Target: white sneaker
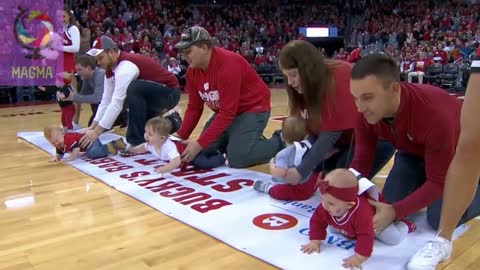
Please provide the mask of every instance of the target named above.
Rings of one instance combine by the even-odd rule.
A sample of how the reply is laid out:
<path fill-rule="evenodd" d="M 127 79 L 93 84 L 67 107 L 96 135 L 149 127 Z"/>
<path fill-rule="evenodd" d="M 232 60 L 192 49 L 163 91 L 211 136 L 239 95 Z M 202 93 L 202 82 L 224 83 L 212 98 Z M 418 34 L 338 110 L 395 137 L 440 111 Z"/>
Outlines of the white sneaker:
<path fill-rule="evenodd" d="M 441 262 L 446 260 L 450 258 L 452 250 L 452 242 L 438 235 L 433 241 L 428 241 L 423 248 L 413 255 L 408 264 L 407 267 L 408 270 L 435 270 L 437 265 Z"/>

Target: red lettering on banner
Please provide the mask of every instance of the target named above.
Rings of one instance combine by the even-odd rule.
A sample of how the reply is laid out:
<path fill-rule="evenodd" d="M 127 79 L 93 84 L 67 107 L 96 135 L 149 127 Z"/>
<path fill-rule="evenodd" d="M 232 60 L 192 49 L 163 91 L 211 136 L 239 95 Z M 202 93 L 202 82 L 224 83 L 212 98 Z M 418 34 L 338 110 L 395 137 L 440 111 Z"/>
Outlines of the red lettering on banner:
<path fill-rule="evenodd" d="M 150 190 L 153 192 L 158 192 L 174 188 L 181 187 L 182 187 L 182 185 L 172 181 L 168 181 L 170 182 L 163 183 L 157 186 L 148 187 L 146 188 Z"/>
<path fill-rule="evenodd" d="M 148 165 L 150 165 L 158 163 L 158 161 L 162 161 L 159 159 L 148 160 L 144 159 L 136 159 L 138 160 L 134 160 L 134 162 L 147 166 Z"/>
<path fill-rule="evenodd" d="M 134 166 L 124 165 L 126 166 L 122 166 L 111 168 L 106 169 L 106 171 L 110 173 L 113 172 L 125 170 L 134 168 L 132 167 Z"/>
<path fill-rule="evenodd" d="M 138 177 L 150 175 L 152 173 L 145 171 L 138 171 L 120 175 L 120 177 L 129 181 L 132 181 L 139 186 L 156 193 L 165 198 L 170 198 L 174 201 L 183 205 L 188 205 L 194 210 L 200 213 L 204 213 L 224 207 L 233 204 L 224 200 L 211 198 L 211 195 L 202 192 L 198 192 L 193 188 L 185 186 L 174 181 L 162 182 L 166 180 L 164 177 L 156 177 L 153 175 L 150 176 L 154 179 L 138 179 Z M 247 186 L 253 185 L 253 181 L 246 179 L 237 179 L 229 181 L 224 184 L 216 184 L 212 179 L 219 178 L 230 175 L 225 173 L 221 173 L 201 178 L 194 176 L 190 176 L 184 179 L 204 186 L 214 184 L 214 189 L 221 192 L 227 192 L 237 190 Z M 187 175 L 195 174 L 201 172 L 207 172 L 213 170 L 191 170 Z M 171 173 L 177 176 L 183 173 Z"/>
<path fill-rule="evenodd" d="M 211 181 L 209 180 L 216 179 L 226 176 L 230 176 L 229 174 L 223 173 L 219 173 L 221 174 L 217 174 L 201 178 L 197 177 L 199 176 L 194 176 L 186 177 L 185 179 L 203 186 L 206 186 L 217 183 L 215 181 Z"/>
<path fill-rule="evenodd" d="M 205 169 L 189 168 L 189 169 L 182 171 L 178 171 L 170 173 L 175 176 L 180 177 L 192 175 L 204 173 L 208 172 L 212 172 L 214 170 L 212 169 Z"/>
<path fill-rule="evenodd" d="M 213 189 L 219 192 L 229 192 L 236 191 L 241 189 L 245 186 L 251 186 L 255 183 L 254 182 L 253 180 L 245 179 L 234 179 L 236 180 L 231 180 L 224 184 L 218 184 L 211 187 Z"/>
<path fill-rule="evenodd" d="M 148 180 L 137 180 L 134 182 L 138 184 L 138 185 L 143 187 L 154 183 L 165 179 L 166 178 L 161 177 L 160 178 Z"/>
<path fill-rule="evenodd" d="M 142 171 L 138 171 L 140 172 L 133 172 L 129 174 L 126 174 L 120 175 L 120 178 L 127 179 L 130 181 L 131 181 L 140 176 L 143 176 L 150 175 L 150 172 Z"/>
<path fill-rule="evenodd" d="M 174 199 L 174 201 L 178 202 L 184 205 L 187 205 L 196 202 L 204 200 L 211 198 L 212 197 L 208 194 L 204 193 L 195 193 Z"/>
<path fill-rule="evenodd" d="M 116 166 L 120 166 L 125 165 L 124 163 L 117 161 L 115 162 L 106 164 L 98 166 L 100 168 L 106 168 Z"/>
<path fill-rule="evenodd" d="M 115 162 L 116 160 L 112 158 L 101 158 L 99 159 L 95 159 L 88 162 L 95 165 L 96 165 L 104 163 Z"/>
<path fill-rule="evenodd" d="M 195 189 L 188 187 L 180 187 L 175 190 L 179 192 L 166 191 L 159 193 L 161 196 L 169 198 L 180 196 L 195 192 Z"/>
<path fill-rule="evenodd" d="M 224 206 L 231 205 L 231 203 L 220 199 L 211 199 L 213 200 L 209 200 L 202 204 L 198 204 L 194 205 L 191 206 L 192 209 L 197 211 L 201 213 L 205 213 L 211 210 L 215 210 L 220 208 Z"/>

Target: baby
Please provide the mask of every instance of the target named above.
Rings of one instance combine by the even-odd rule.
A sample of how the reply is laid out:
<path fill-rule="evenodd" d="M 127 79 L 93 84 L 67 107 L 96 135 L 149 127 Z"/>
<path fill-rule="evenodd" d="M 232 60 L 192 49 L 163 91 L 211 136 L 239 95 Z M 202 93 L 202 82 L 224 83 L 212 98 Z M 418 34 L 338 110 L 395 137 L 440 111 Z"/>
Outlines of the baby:
<path fill-rule="evenodd" d="M 356 179 L 361 177 L 360 181 L 368 181 L 352 169 L 336 169 L 326 175 L 325 179 L 319 179 L 318 183 L 321 196 L 321 204 L 318 206 L 310 220 L 309 243 L 301 246 L 301 250 L 305 253 L 320 252 L 320 244 L 326 237 L 327 226 L 331 225 L 333 231 L 339 232 L 348 238 L 357 240 L 355 247 L 355 253 L 342 261 L 345 268 L 360 267 L 362 263 L 370 257 L 372 252 L 375 237 L 381 241 L 389 245 L 395 245 L 401 242 L 407 234 L 415 230 L 415 225 L 406 219 L 392 224 L 375 236 L 373 225 L 373 217 L 375 213 L 375 208 L 368 202 L 368 198 L 377 197 L 377 196 L 370 197 L 366 190 L 363 194 L 359 194 L 359 180 Z"/>
<path fill-rule="evenodd" d="M 56 125 L 49 125 L 44 130 L 44 136 L 56 149 L 56 157 L 49 161 L 52 162 L 56 162 L 61 160 L 66 161 L 72 161 L 76 159 L 81 152 L 85 152 L 85 155 L 90 158 L 95 158 L 106 157 L 109 155 L 115 155 L 119 151 L 126 149 L 126 145 L 122 138 L 110 142 L 106 144 L 102 144 L 98 139 L 95 141 L 86 149 L 81 148 L 79 142 L 84 134 L 82 133 L 65 133 L 63 129 Z M 63 158 L 65 153 L 70 153 L 69 158 Z"/>
<path fill-rule="evenodd" d="M 276 156 L 270 160 L 269 168 L 273 181 L 291 185 L 285 178 L 288 169 L 294 167 L 299 166 L 304 156 L 311 147 L 311 143 L 306 139 L 307 132 L 305 119 L 290 116 L 285 119 L 282 124 L 282 137 L 287 147 L 278 152 Z M 254 184 L 254 189 L 258 191 L 268 193 L 271 183 L 258 180 Z M 294 184 L 300 184 L 306 181 L 308 177 L 299 182 Z"/>
<path fill-rule="evenodd" d="M 155 168 L 155 172 L 159 173 L 162 176 L 180 167 L 180 166 L 185 167 L 189 164 L 182 164 L 180 154 L 186 147 L 186 145 L 179 141 L 174 141 L 169 138 L 169 135 L 172 129 L 172 122 L 168 119 L 159 116 L 148 120 L 145 126 L 145 140 L 146 142 L 135 147 L 127 149 L 127 151 L 133 154 L 139 154 L 149 152 L 163 161 L 168 161 L 167 164 Z M 220 152 L 208 153 L 201 151 L 191 163 L 195 167 L 205 169 L 217 167 L 225 164 L 226 159 Z"/>

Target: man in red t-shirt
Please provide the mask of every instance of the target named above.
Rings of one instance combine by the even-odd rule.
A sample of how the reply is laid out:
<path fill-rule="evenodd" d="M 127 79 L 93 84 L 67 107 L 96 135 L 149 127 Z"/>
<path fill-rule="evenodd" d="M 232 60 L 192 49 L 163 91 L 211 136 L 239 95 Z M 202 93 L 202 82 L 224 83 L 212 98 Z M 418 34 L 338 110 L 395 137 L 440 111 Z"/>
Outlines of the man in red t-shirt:
<path fill-rule="evenodd" d="M 382 192 L 386 203 L 374 203 L 376 210 L 374 225 L 377 231 L 381 231 L 392 222 L 403 218 L 427 207 L 427 221 L 434 229 L 438 229 L 446 173 L 454 155 L 460 132 L 460 112 L 462 104 L 457 98 L 434 86 L 416 84 L 400 83 L 400 76 L 395 60 L 380 54 L 372 54 L 357 62 L 351 72 L 351 92 L 355 99 L 357 107 L 364 117 L 360 118 L 355 129 L 355 154 L 350 166 L 364 175 L 368 175 L 375 156 L 375 146 L 378 139 L 383 138 L 391 142 L 397 150 L 394 164 L 388 175 Z M 476 201 L 463 214 L 460 220 L 460 225 L 480 214 L 480 189 L 476 194 Z"/>
<path fill-rule="evenodd" d="M 182 34 L 180 42 L 175 45 L 177 49 L 182 50 L 189 65 L 186 75 L 186 86 L 189 96 L 189 101 L 182 126 L 177 133 L 179 137 L 185 140 L 189 138 L 200 118 L 205 104 L 215 113 L 206 124 L 202 133 L 198 139 L 188 141 L 188 145 L 182 154 L 183 161 L 188 162 L 194 159 L 201 150 L 226 152 L 231 167 L 245 167 L 268 162 L 283 146 L 278 132 L 270 139 L 266 140 L 261 137 L 270 116 L 270 90 L 250 65 L 242 56 L 221 48 L 212 46 L 212 40 L 210 35 L 203 27 L 195 26 L 188 29 Z"/>

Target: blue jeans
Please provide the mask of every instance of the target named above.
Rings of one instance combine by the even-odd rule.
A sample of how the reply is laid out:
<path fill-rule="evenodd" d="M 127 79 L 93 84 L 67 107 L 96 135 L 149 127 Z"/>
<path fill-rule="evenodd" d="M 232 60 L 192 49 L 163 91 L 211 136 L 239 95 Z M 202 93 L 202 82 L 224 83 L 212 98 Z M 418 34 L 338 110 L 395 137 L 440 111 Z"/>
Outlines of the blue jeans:
<path fill-rule="evenodd" d="M 106 145 L 102 144 L 99 139 L 96 139 L 92 144 L 86 151 L 85 153 L 87 157 L 92 158 L 96 158 L 107 157 L 109 154 L 108 150 Z"/>
<path fill-rule="evenodd" d="M 403 199 L 412 193 L 426 182 L 425 162 L 423 158 L 411 155 L 402 151 L 398 151 L 395 156 L 394 164 L 386 180 L 382 193 L 386 202 L 393 203 Z M 437 230 L 439 225 L 442 203 L 442 199 L 439 199 L 427 207 L 427 220 L 429 224 L 433 229 Z M 480 215 L 480 189 L 477 189 L 477 192 L 472 202 L 461 218 L 458 225 L 460 225 L 479 215 Z M 463 194 L 457 194 L 460 196 Z"/>

